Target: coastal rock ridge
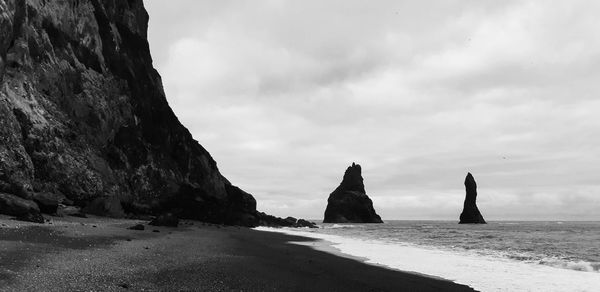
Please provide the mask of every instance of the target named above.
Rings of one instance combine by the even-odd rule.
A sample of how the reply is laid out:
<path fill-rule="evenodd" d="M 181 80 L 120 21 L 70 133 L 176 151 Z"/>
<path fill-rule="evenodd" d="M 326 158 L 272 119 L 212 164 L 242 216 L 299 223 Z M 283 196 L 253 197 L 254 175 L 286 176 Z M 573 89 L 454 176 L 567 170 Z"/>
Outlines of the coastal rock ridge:
<path fill-rule="evenodd" d="M 216 163 L 206 149 L 199 144 L 179 121 L 167 103 L 160 75 L 153 67 L 147 36 L 149 17 L 141 0 L 118 1 L 110 0 L 48 1 L 22 0 L 0 0 L 0 213 L 18 216 L 62 212 L 84 215 L 79 212 L 114 217 L 133 217 L 143 214 L 157 215 L 170 213 L 179 218 L 231 225 L 257 226 L 260 218 L 254 197 L 229 182 L 219 171 Z"/>
<path fill-rule="evenodd" d="M 353 163 L 346 171 L 341 183 L 330 195 L 328 199 L 328 204 L 324 216 L 323 223 L 383 223 L 379 215 L 375 212 L 372 201 L 367 195 L 365 189 L 360 165 Z"/>
<path fill-rule="evenodd" d="M 474 178 L 471 173 L 468 173 L 464 182 L 466 190 L 466 196 L 464 202 L 464 207 L 462 212 L 460 216 L 460 224 L 484 224 L 486 223 L 476 204 L 477 190 L 477 186 Z"/>

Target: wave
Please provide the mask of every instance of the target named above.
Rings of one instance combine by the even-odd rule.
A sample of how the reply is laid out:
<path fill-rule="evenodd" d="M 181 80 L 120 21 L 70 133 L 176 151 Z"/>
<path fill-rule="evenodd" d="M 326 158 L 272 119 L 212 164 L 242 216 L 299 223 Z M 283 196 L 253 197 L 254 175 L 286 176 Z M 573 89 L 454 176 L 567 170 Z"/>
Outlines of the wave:
<path fill-rule="evenodd" d="M 557 257 L 550 257 L 532 252 L 503 251 L 481 250 L 481 254 L 486 255 L 491 255 L 497 257 L 505 258 L 530 264 L 536 264 L 558 268 L 572 270 L 582 272 L 587 272 L 600 273 L 600 262 L 590 262 L 582 260 L 574 260 Z"/>
<path fill-rule="evenodd" d="M 557 268 L 577 271 L 582 272 L 589 272 L 600 273 L 600 262 L 590 262 L 582 260 L 573 260 L 556 257 L 550 257 L 532 252 L 514 251 L 501 251 L 485 249 L 483 250 L 473 249 L 472 251 L 483 256 L 489 256 L 523 262 L 529 264 L 537 264 Z"/>
<path fill-rule="evenodd" d="M 571 261 L 560 259 L 546 258 L 548 259 L 543 259 L 539 261 L 539 264 L 560 268 L 567 269 L 584 272 L 591 272 L 600 273 L 600 262 L 575 261 Z"/>

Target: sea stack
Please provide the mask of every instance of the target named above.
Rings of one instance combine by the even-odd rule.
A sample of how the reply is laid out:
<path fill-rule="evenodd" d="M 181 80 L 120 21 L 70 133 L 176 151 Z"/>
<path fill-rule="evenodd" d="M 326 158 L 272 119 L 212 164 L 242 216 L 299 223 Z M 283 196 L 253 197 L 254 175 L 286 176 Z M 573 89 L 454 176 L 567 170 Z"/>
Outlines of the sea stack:
<path fill-rule="evenodd" d="M 330 194 L 323 222 L 326 223 L 383 223 L 379 215 L 377 215 L 373 207 L 373 203 L 366 193 L 361 172 L 361 166 L 353 162 L 352 166 L 348 167 L 345 173 L 341 184 Z"/>
<path fill-rule="evenodd" d="M 471 173 L 468 173 L 464 182 L 466 190 L 466 194 L 463 211 L 460 216 L 460 224 L 485 224 L 486 222 L 478 209 L 476 204 L 477 190 L 477 186 L 474 178 Z"/>

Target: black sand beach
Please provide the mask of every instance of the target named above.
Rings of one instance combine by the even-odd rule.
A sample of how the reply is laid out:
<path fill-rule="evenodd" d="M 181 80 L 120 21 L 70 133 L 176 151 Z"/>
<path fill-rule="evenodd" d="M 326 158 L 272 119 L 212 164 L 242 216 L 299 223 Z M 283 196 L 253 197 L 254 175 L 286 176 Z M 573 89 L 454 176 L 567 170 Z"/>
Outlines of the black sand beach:
<path fill-rule="evenodd" d="M 310 241 L 311 239 L 243 228 L 212 225 L 189 221 L 179 228 L 171 228 L 146 226 L 146 230 L 138 231 L 125 229 L 140 221 L 97 218 L 52 218 L 52 224 L 40 225 L 18 222 L 3 216 L 0 220 L 0 286 L 3 291 L 240 291 L 474 291 L 467 287 L 447 281 L 386 269 L 313 249 L 307 246 L 290 244 L 289 241 Z"/>

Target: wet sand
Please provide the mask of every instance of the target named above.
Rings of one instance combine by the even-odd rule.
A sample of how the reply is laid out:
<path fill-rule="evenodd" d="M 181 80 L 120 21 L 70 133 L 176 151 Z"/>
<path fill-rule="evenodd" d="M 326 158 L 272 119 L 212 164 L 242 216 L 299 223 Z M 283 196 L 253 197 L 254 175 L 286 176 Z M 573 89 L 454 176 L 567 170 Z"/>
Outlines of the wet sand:
<path fill-rule="evenodd" d="M 340 257 L 302 245 L 292 244 L 288 242 L 308 242 L 312 239 L 244 228 L 210 225 L 186 220 L 179 228 L 146 226 L 144 231 L 130 230 L 126 228 L 144 221 L 99 218 L 49 217 L 52 224 L 39 225 L 15 221 L 3 216 L 0 220 L 0 290 L 5 291 L 474 291 L 468 287 L 446 281 L 365 264 L 355 259 Z"/>

